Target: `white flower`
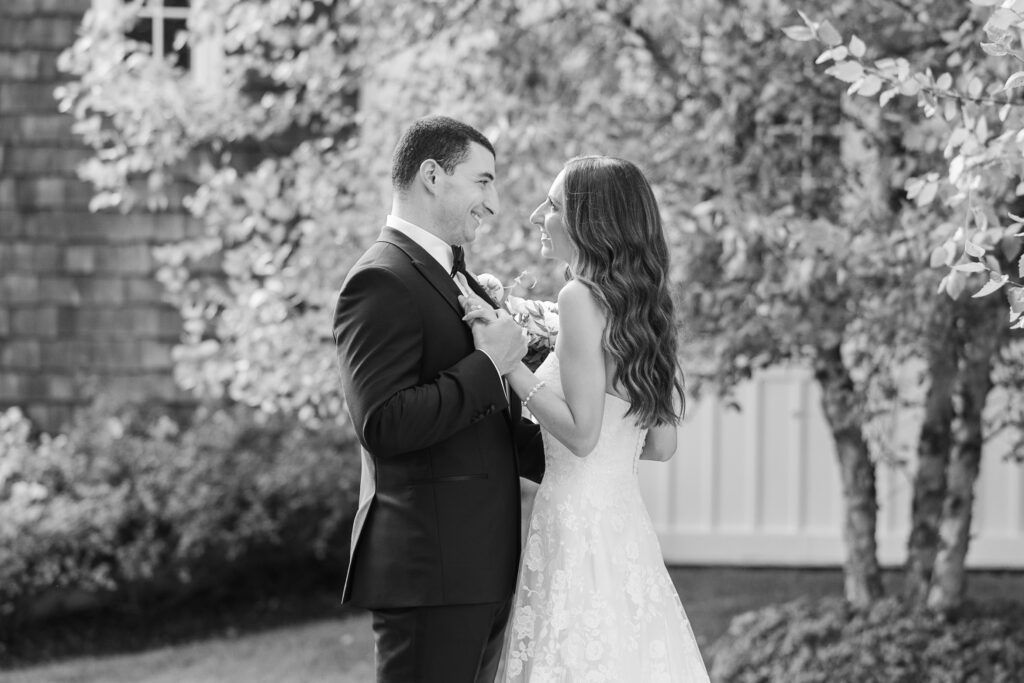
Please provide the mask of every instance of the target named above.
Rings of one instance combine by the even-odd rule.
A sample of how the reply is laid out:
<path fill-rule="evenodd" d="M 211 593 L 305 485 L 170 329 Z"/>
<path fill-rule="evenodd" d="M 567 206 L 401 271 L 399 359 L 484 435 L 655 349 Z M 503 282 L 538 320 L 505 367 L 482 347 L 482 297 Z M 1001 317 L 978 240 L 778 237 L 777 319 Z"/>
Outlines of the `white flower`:
<path fill-rule="evenodd" d="M 501 304 L 505 295 L 505 289 L 500 280 L 492 274 L 487 273 L 475 277 L 477 281 L 494 302 Z"/>
<path fill-rule="evenodd" d="M 600 671 L 591 671 L 586 674 L 585 683 L 605 683 L 607 679 L 606 675 Z"/>
<path fill-rule="evenodd" d="M 597 661 L 603 655 L 604 649 L 603 645 L 597 641 L 591 641 L 586 648 L 586 658 L 591 661 Z"/>
<path fill-rule="evenodd" d="M 518 658 L 513 657 L 508 660 L 507 670 L 507 674 L 511 676 L 517 676 L 521 673 L 523 669 L 523 665 L 522 661 Z"/>
<path fill-rule="evenodd" d="M 667 653 L 667 650 L 664 641 L 660 640 L 655 640 L 650 643 L 649 648 L 650 656 L 654 659 L 661 659 L 665 657 Z"/>
<path fill-rule="evenodd" d="M 583 624 L 589 629 L 597 629 L 601 622 L 600 616 L 596 610 L 588 610 L 583 615 Z"/>

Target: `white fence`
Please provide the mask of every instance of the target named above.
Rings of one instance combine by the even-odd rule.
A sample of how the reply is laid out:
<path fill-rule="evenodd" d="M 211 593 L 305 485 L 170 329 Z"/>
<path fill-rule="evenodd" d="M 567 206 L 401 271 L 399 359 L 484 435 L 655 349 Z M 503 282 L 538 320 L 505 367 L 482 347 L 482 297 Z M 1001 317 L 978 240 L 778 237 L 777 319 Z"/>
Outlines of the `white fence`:
<path fill-rule="evenodd" d="M 679 450 L 669 463 L 641 463 L 640 477 L 644 495 L 668 564 L 785 565 L 808 566 L 842 564 L 844 553 L 841 535 L 842 495 L 832 439 L 820 407 L 818 387 L 807 370 L 791 369 L 767 372 L 742 387 L 737 395 L 743 408 L 739 413 L 711 399 L 692 403 L 680 431 Z M 1024 466 L 1003 460 L 1006 446 L 987 444 L 976 489 L 973 530 L 968 562 L 971 567 L 1024 569 Z M 883 465 L 878 468 L 878 542 L 880 563 L 890 566 L 903 564 L 909 522 L 912 464 L 901 471 Z M 911 416 L 899 423 L 898 433 L 912 445 L 918 427 Z"/>

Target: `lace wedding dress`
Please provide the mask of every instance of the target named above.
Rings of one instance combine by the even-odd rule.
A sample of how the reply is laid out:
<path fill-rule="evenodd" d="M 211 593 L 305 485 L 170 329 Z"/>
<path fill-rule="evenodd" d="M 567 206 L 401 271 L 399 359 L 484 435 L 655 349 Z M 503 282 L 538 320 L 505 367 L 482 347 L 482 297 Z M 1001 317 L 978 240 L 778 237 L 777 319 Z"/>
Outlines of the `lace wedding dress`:
<path fill-rule="evenodd" d="M 708 682 L 708 676 L 688 620 L 664 564 L 659 543 L 641 496 L 637 476 L 637 462 L 647 433 L 625 415 L 629 403 L 607 394 L 598 447 L 584 459 L 576 456 L 547 432 L 543 432 L 547 468 L 535 500 L 497 682 L 673 683 Z M 553 390 L 562 394 L 557 357 L 552 352 L 535 373 Z"/>

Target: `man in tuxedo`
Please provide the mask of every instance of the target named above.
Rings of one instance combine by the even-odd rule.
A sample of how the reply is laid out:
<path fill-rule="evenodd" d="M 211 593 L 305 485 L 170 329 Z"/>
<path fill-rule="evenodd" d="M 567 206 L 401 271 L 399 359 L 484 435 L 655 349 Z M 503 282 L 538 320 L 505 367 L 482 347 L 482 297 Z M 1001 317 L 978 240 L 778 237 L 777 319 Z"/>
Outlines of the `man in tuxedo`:
<path fill-rule="evenodd" d="M 465 269 L 461 245 L 472 241 L 482 220 L 498 212 L 494 147 L 478 130 L 447 117 L 433 116 L 416 121 L 403 135 L 394 152 L 392 168 L 393 204 L 380 236 L 350 271 L 340 291 L 333 326 L 348 408 L 362 447 L 363 471 L 343 599 L 372 611 L 378 682 L 492 683 L 517 577 L 520 548 L 520 475 L 539 481 L 543 471 L 543 452 L 538 426 L 522 418 L 520 400 L 502 379 L 526 353 L 526 335 L 507 313 L 495 307 L 496 321 L 467 327 L 459 297 L 472 291 L 491 301 Z"/>

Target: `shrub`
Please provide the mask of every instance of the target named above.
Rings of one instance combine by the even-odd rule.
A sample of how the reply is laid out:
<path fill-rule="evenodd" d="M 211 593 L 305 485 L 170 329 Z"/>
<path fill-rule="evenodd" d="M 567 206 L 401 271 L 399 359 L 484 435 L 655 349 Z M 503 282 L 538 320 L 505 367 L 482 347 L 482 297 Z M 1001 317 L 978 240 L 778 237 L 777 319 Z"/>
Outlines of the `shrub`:
<path fill-rule="evenodd" d="M 30 438 L 31 425 L 15 408 L 0 416 L 0 624 L 116 600 L 144 603 L 160 596 L 183 594 L 259 567 L 317 562 L 343 567 L 347 557 L 348 529 L 357 494 L 359 466 L 350 432 L 328 428 L 313 432 L 291 421 L 240 408 L 198 409 L 187 429 L 165 415 L 143 408 L 119 409 L 112 418 L 109 409 L 101 405 L 89 411 L 63 436 Z"/>
<path fill-rule="evenodd" d="M 960 683 L 971 682 L 998 683 L 1024 680 L 1024 619 L 1019 606 L 968 606 L 957 618 L 948 620 L 929 613 L 916 612 L 897 598 L 884 599 L 865 612 L 856 612 L 841 598 L 827 598 L 816 601 L 803 599 L 739 615 L 733 620 L 727 633 L 713 647 L 713 679 L 724 682 L 849 683 L 891 682 L 896 683 Z"/>

